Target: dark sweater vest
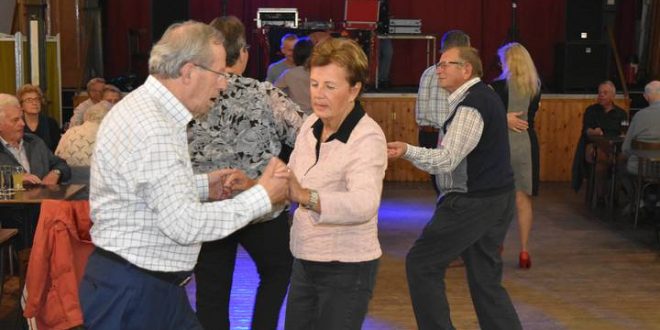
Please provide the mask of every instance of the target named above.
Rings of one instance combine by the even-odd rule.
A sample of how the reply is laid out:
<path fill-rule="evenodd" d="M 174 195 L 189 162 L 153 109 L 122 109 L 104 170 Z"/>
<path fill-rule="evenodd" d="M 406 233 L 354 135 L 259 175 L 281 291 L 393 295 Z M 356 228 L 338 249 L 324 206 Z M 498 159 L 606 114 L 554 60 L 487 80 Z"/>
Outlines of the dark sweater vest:
<path fill-rule="evenodd" d="M 476 147 L 466 156 L 467 166 L 467 191 L 469 195 L 488 195 L 504 192 L 514 188 L 513 172 L 510 163 L 510 151 L 508 137 L 506 112 L 500 98 L 492 89 L 482 82 L 478 83 L 469 88 L 464 99 L 457 107 L 465 106 L 476 109 L 480 114 L 484 123 L 482 135 Z M 448 122 L 454 119 L 452 115 Z"/>

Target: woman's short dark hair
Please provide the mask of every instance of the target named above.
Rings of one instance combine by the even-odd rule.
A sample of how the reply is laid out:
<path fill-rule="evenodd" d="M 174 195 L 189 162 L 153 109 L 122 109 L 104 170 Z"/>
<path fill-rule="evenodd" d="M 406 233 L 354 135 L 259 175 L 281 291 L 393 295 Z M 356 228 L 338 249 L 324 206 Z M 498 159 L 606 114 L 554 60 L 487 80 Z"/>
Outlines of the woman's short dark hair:
<path fill-rule="evenodd" d="M 309 38 L 305 37 L 303 38 L 299 38 L 294 47 L 293 54 L 294 63 L 298 66 L 305 65 L 312 52 L 314 45 L 312 41 Z"/>
<path fill-rule="evenodd" d="M 216 18 L 209 24 L 221 32 L 225 38 L 223 43 L 226 53 L 226 66 L 232 66 L 236 63 L 240 56 L 240 53 L 246 45 L 245 34 L 245 28 L 242 22 L 236 16 L 222 16 Z"/>

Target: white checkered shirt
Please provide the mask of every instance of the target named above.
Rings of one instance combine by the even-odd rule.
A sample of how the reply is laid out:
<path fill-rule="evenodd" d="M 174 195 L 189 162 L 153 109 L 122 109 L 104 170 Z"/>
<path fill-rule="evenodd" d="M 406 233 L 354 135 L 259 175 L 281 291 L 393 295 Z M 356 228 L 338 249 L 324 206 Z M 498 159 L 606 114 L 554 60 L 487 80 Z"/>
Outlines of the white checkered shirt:
<path fill-rule="evenodd" d="M 483 132 L 484 122 L 478 110 L 466 106 L 462 106 L 457 109 L 452 122 L 448 125 L 446 134 L 439 142 L 439 146 L 435 149 L 430 149 L 408 145 L 404 158 L 412 162 L 414 166 L 436 176 L 436 180 L 443 194 L 453 191 L 461 191 L 467 188 L 457 186 L 454 177 L 454 171 L 458 166 L 477 145 Z M 454 91 L 448 98 L 450 109 L 454 109 L 465 97 L 468 89 L 481 80 L 478 78 L 473 78 Z"/>
<path fill-rule="evenodd" d="M 447 99 L 450 93 L 440 87 L 438 82 L 435 65 L 426 69 L 421 76 L 420 81 L 416 105 L 416 121 L 419 126 L 432 126 L 439 129 L 447 119 L 450 113 L 450 108 Z"/>
<path fill-rule="evenodd" d="M 116 253 L 141 268 L 158 271 L 190 271 L 194 267 L 202 242 L 220 239 L 249 223 L 253 219 L 271 211 L 270 200 L 264 188 L 258 185 L 229 200 L 210 203 L 202 203 L 208 196 L 208 179 L 206 174 L 193 175 L 188 149 L 186 129 L 192 117 L 189 111 L 154 77 L 150 76 L 144 84 L 124 98 L 104 119 L 99 130 L 91 167 L 90 205 L 93 224 L 91 234 L 94 245 Z"/>

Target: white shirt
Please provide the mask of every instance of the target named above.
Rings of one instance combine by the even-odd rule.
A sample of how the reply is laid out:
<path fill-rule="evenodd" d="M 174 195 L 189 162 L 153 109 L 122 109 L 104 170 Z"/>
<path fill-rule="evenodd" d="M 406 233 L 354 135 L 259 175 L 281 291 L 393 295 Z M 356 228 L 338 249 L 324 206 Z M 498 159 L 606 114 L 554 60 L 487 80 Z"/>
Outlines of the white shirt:
<path fill-rule="evenodd" d="M 258 185 L 231 199 L 210 203 L 201 203 L 208 197 L 208 179 L 206 174 L 194 175 L 188 151 L 186 128 L 193 116 L 155 77 L 150 76 L 144 84 L 118 103 L 104 119 L 98 132 L 96 148 L 92 157 L 90 201 L 93 226 L 90 233 L 95 246 L 114 252 L 141 268 L 158 271 L 190 271 L 194 267 L 202 242 L 220 239 L 249 223 L 253 219 L 271 211 L 270 200 L 264 188 Z"/>
<path fill-rule="evenodd" d="M 30 173 L 30 166 L 26 151 L 24 145 L 22 138 L 20 141 L 17 148 L 14 147 L 1 137 L 0 136 L 0 140 L 7 150 L 12 154 L 25 170 L 28 173 Z"/>
<path fill-rule="evenodd" d="M 435 65 L 427 68 L 423 73 L 420 80 L 415 112 L 418 126 L 432 126 L 439 129 L 449 117 L 450 111 L 449 105 L 447 99 L 450 93 L 439 86 Z"/>

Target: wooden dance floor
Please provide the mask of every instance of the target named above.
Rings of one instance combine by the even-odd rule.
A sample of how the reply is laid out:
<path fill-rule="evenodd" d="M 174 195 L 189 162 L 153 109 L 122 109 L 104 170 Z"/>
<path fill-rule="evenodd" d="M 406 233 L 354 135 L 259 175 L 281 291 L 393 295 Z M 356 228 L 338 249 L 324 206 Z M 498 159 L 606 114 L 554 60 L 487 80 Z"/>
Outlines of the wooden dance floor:
<path fill-rule="evenodd" d="M 515 219 L 506 239 L 503 255 L 505 264 L 504 283 L 512 298 L 525 329 L 660 329 L 660 252 L 650 223 L 644 223 L 637 229 L 633 229 L 629 218 L 612 219 L 605 215 L 599 216 L 585 207 L 582 194 L 575 194 L 568 187 L 568 183 L 542 183 L 541 195 L 534 200 L 535 221 L 531 239 L 532 268 L 528 270 L 517 269 L 518 235 Z M 405 277 L 404 262 L 406 253 L 433 211 L 433 192 L 428 183 L 398 184 L 389 183 L 385 185 L 379 225 L 381 242 L 384 251 L 374 294 L 364 329 L 416 329 Z M 253 265 L 246 253 L 242 251 L 236 268 L 239 276 L 235 276 L 232 300 L 232 329 L 249 329 L 254 293 L 258 279 Z M 463 267 L 455 267 L 448 270 L 446 280 L 454 325 L 459 329 L 479 329 L 467 288 Z M 11 292 L 3 298 L 4 310 L 0 308 L 0 318 L 8 318 L 12 313 L 7 310 Z M 186 287 L 194 307 L 195 283 Z M 0 320 L 0 329 L 12 329 L 8 325 Z M 279 325 L 283 329 L 284 310 Z"/>

